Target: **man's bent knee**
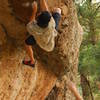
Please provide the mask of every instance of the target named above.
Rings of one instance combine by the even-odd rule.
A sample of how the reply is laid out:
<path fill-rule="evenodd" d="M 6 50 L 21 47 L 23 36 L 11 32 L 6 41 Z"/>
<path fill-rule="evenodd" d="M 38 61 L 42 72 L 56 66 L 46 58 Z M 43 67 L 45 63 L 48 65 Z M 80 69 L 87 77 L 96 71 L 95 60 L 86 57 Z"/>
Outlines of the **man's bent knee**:
<path fill-rule="evenodd" d="M 27 45 L 31 45 L 31 46 L 36 44 L 36 42 L 33 36 L 31 34 L 25 41 L 26 46 Z"/>

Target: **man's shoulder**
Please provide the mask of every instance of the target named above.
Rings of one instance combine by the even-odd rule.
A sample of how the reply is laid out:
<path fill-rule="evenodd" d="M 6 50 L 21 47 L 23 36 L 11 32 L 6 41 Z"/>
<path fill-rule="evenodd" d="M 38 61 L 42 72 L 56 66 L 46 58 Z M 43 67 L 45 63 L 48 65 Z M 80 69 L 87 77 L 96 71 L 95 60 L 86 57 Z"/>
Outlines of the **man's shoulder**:
<path fill-rule="evenodd" d="M 35 21 L 30 21 L 27 25 L 27 27 L 33 27 L 37 25 L 37 22 Z"/>
<path fill-rule="evenodd" d="M 35 32 L 40 33 L 44 33 L 53 32 L 55 29 L 55 22 L 53 17 L 52 16 L 49 22 L 47 27 L 46 28 L 42 28 L 39 26 L 38 26 L 36 21 L 32 21 L 27 24 L 27 30 L 32 33 Z"/>
<path fill-rule="evenodd" d="M 40 28 L 37 24 L 37 22 L 36 21 L 32 21 L 28 23 L 26 27 L 27 27 L 27 30 L 31 30 L 33 32 L 39 32 Z"/>

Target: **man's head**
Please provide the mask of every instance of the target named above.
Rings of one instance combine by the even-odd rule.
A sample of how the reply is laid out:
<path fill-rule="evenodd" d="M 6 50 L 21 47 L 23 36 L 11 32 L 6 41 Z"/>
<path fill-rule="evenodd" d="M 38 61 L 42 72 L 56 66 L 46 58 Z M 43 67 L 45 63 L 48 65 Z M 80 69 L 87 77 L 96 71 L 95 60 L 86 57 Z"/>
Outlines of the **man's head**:
<path fill-rule="evenodd" d="M 47 27 L 49 22 L 51 18 L 51 14 L 47 11 L 45 11 L 41 13 L 37 18 L 37 23 L 40 27 L 44 28 Z"/>

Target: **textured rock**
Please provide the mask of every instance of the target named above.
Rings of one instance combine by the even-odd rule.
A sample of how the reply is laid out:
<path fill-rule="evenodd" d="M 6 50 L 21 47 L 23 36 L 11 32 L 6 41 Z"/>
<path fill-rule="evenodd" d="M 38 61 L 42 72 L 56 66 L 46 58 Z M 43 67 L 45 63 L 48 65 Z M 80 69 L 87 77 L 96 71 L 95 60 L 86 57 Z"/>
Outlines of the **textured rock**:
<path fill-rule="evenodd" d="M 5 31 L 2 25 L 0 25 L 0 46 L 3 46 L 6 42 L 7 38 L 5 32 Z"/>
<path fill-rule="evenodd" d="M 53 87 L 56 80 L 56 78 L 54 74 L 45 68 L 44 68 L 42 64 L 38 63 L 37 63 L 35 68 L 33 68 L 26 66 L 22 64 L 23 55 L 25 55 L 25 53 L 22 49 L 16 48 L 12 48 L 13 45 L 9 45 L 8 49 L 7 47 L 5 52 L 4 50 L 0 55 L 0 100 L 34 100 L 44 100 L 44 99 L 48 94 Z M 11 52 L 12 50 L 13 52 L 13 53 Z"/>
<path fill-rule="evenodd" d="M 25 26 L 28 21 L 32 11 L 31 4 L 33 0 L 21 0 L 20 2 L 17 0 L 0 0 L 0 36 L 1 32 L 5 34 L 6 31 L 6 33 L 7 34 L 3 37 L 8 39 L 7 40 L 7 45 L 6 47 L 2 49 L 2 51 L 0 55 L 0 100 L 44 100 L 55 85 L 58 76 L 60 76 L 59 84 L 60 83 L 62 87 L 61 88 L 57 88 L 57 87 L 53 89 L 53 94 L 57 97 L 55 98 L 56 99 L 52 98 L 48 100 L 62 100 L 66 98 L 68 99 L 66 100 L 74 100 L 73 96 L 67 88 L 66 85 L 61 77 L 61 76 L 65 74 L 71 80 L 75 82 L 77 74 L 78 57 L 79 49 L 81 42 L 81 36 L 83 36 L 79 33 L 83 31 L 82 30 L 77 18 L 75 7 L 73 1 L 74 0 L 60 0 L 56 1 L 52 0 L 47 0 L 49 5 L 51 9 L 54 7 L 58 6 L 62 8 L 63 9 L 62 13 L 62 18 L 59 29 L 59 34 L 57 38 L 56 39 L 56 46 L 53 52 L 48 53 L 44 51 L 36 45 L 33 49 L 34 49 L 35 57 L 37 59 L 37 63 L 34 69 L 27 66 L 22 65 L 21 63 L 25 55 L 24 50 L 22 46 L 25 38 L 26 38 L 26 31 L 27 33 Z M 4 31 L 1 25 L 3 25 L 4 29 L 7 30 Z M 51 93 L 51 97 L 53 97 L 52 92 Z M 28 4 L 27 6 L 24 4 Z"/>
<path fill-rule="evenodd" d="M 6 33 L 7 34 L 11 37 L 14 37 L 16 39 L 23 39 L 25 36 L 24 35 L 26 31 L 25 28 L 24 24 L 21 22 L 20 23 L 20 19 L 19 21 L 16 16 L 13 15 L 13 9 L 11 8 L 9 2 L 8 4 L 8 0 L 2 0 L 4 1 L 0 1 L 0 24 L 1 24 L 5 27 Z"/>
<path fill-rule="evenodd" d="M 62 7 L 62 14 L 66 16 L 68 13 L 68 9 L 67 5 L 62 5 L 61 9 Z"/>

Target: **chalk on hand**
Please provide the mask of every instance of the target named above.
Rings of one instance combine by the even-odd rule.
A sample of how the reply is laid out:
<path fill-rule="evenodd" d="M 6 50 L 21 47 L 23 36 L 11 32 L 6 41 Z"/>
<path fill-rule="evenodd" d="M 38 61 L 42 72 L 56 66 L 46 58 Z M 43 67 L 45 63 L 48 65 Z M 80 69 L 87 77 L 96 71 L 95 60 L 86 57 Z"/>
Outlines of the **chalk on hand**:
<path fill-rule="evenodd" d="M 28 7 L 32 4 L 30 2 L 26 2 L 21 5 L 24 7 Z"/>

